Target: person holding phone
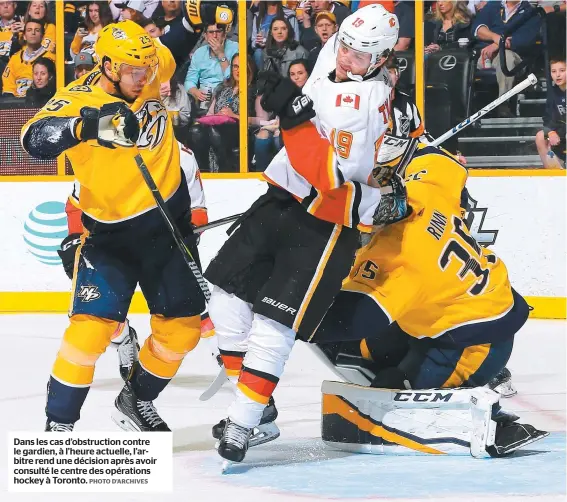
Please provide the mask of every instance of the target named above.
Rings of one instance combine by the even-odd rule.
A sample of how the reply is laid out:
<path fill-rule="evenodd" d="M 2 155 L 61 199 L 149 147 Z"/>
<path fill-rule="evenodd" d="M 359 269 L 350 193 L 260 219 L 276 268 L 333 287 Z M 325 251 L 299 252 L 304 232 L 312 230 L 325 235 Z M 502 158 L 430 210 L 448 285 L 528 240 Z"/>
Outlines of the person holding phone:
<path fill-rule="evenodd" d="M 73 57 L 82 51 L 93 53 L 93 48 L 99 33 L 104 27 L 112 22 L 112 14 L 107 2 L 103 2 L 93 1 L 88 4 L 85 17 L 83 21 L 79 23 L 78 29 L 71 45 L 71 55 Z"/>

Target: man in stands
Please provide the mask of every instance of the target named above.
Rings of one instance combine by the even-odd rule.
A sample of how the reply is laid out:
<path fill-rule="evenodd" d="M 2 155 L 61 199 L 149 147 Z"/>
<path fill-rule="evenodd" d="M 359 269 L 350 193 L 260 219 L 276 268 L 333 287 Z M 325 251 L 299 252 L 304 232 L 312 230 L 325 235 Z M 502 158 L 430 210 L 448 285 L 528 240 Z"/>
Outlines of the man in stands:
<path fill-rule="evenodd" d="M 301 45 L 307 48 L 312 47 L 318 42 L 318 36 L 314 28 L 318 14 L 324 11 L 331 12 L 335 17 L 335 22 L 339 28 L 345 18 L 351 14 L 350 9 L 341 3 L 328 1 L 316 0 L 312 0 L 310 4 L 309 8 L 304 9 L 303 17 L 299 20 L 302 22 Z"/>
<path fill-rule="evenodd" d="M 2 76 L 2 83 L 3 95 L 10 95 L 21 98 L 25 97 L 27 90 L 31 85 L 33 80 L 33 72 L 32 67 L 35 60 L 42 56 L 54 60 L 54 54 L 45 49 L 41 44 L 44 33 L 44 25 L 36 21 L 29 21 L 25 24 L 24 35 L 26 46 L 11 57 L 6 67 Z"/>
<path fill-rule="evenodd" d="M 202 109 L 207 110 L 206 103 L 210 102 L 214 89 L 221 83 L 230 76 L 230 62 L 232 58 L 238 51 L 238 43 L 226 39 L 226 26 L 219 24 L 210 24 L 205 27 L 205 35 L 206 44 L 195 51 L 185 81 L 185 90 L 199 103 L 204 103 Z"/>
<path fill-rule="evenodd" d="M 538 38 L 541 24 L 540 17 L 534 14 L 534 9 L 528 1 L 515 0 L 503 2 L 489 2 L 478 14 L 472 27 L 472 31 L 476 39 L 485 44 L 478 62 L 478 69 L 486 68 L 486 61 L 491 61 L 496 73 L 499 89 L 499 95 L 503 95 L 514 86 L 514 77 L 505 76 L 502 71 L 499 50 L 500 35 L 507 29 L 512 29 L 505 41 L 505 49 L 506 66 L 510 70 L 519 64 L 525 56 L 532 52 Z M 502 117 L 509 117 L 513 115 L 507 104 L 502 104 L 498 111 L 498 115 Z"/>
<path fill-rule="evenodd" d="M 329 39 L 338 29 L 336 17 L 332 12 L 326 11 L 320 11 L 315 18 L 315 32 L 318 38 L 312 41 L 312 47 L 306 47 L 306 49 L 310 51 L 308 58 L 310 70 L 314 68 L 318 56 L 321 49 Z"/>

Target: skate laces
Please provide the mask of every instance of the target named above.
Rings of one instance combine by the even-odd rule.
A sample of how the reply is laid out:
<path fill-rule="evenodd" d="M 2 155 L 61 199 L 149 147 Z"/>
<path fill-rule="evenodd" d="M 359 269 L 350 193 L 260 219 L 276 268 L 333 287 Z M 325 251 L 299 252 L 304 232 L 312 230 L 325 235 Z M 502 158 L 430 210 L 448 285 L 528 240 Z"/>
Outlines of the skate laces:
<path fill-rule="evenodd" d="M 152 426 L 160 425 L 163 421 L 157 412 L 154 406 L 152 401 L 137 401 L 137 407 L 139 411 L 147 422 Z"/>
<path fill-rule="evenodd" d="M 250 435 L 251 430 L 240 426 L 237 424 L 229 420 L 224 433 L 224 440 L 235 445 L 236 445 L 240 448 L 245 448 L 248 442 Z"/>
<path fill-rule="evenodd" d="M 72 432 L 74 427 L 74 424 L 70 423 L 69 424 L 63 423 L 59 423 L 51 421 L 50 424 L 51 431 L 58 432 Z"/>

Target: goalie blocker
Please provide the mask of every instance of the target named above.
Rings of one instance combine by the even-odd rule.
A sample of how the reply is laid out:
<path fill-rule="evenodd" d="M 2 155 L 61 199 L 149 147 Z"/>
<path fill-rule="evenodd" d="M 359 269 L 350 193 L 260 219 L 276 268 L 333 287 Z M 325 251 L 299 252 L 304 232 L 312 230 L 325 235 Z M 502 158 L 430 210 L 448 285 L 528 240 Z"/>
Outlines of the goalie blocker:
<path fill-rule="evenodd" d="M 547 436 L 548 432 L 536 430 L 532 425 L 515 423 L 519 417 L 503 412 L 498 403 L 500 395 L 487 388 L 428 389 L 416 391 L 373 388 L 324 380 L 322 387 L 322 410 L 321 433 L 324 443 L 337 449 L 361 453 L 382 454 L 392 454 L 471 455 L 476 458 L 504 456 L 524 446 Z"/>

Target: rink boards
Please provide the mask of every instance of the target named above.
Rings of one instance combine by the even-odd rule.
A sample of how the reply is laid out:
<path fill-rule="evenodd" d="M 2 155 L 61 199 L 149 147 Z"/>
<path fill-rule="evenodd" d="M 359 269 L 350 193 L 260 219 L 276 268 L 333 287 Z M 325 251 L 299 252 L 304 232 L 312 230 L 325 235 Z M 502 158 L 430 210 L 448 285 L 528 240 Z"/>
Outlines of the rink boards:
<path fill-rule="evenodd" d="M 529 300 L 534 309 L 533 316 L 541 318 L 565 318 L 566 275 L 565 248 L 565 176 L 549 176 L 541 171 L 513 171 L 517 176 L 494 176 L 505 171 L 491 172 L 491 176 L 482 176 L 485 172 L 472 172 L 467 184 L 472 198 L 469 202 L 474 208 L 468 217 L 472 222 L 472 230 L 480 244 L 489 245 L 505 261 L 514 287 Z M 63 272 L 56 252 L 62 239 L 66 234 L 65 201 L 71 190 L 71 178 L 67 176 L 64 181 L 52 181 L 47 177 L 35 182 L 31 176 L 21 180 L 0 182 L 0 217 L 3 232 L 0 241 L 0 261 L 3 265 L 3 272 L 0 276 L 0 312 L 66 312 L 69 302 L 69 281 Z M 255 199 L 266 190 L 266 184 L 256 177 L 233 179 L 221 177 L 203 180 L 211 221 L 246 210 Z M 216 253 L 226 238 L 226 226 L 203 233 L 199 248 L 202 262 L 205 266 Z M 142 296 L 138 294 L 132 306 L 134 312 L 147 312 Z"/>

